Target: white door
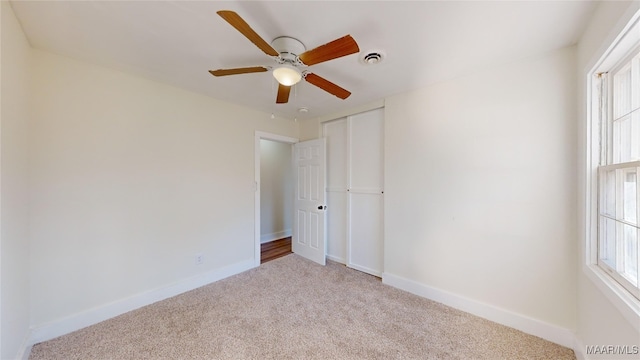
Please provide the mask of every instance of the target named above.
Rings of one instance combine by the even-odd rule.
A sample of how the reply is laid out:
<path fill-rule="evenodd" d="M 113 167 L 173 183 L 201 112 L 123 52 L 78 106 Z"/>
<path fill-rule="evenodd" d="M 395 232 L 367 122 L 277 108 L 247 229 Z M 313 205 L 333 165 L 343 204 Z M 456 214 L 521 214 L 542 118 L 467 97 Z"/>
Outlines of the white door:
<path fill-rule="evenodd" d="M 292 246 L 292 252 L 325 266 L 326 251 L 325 224 L 326 207 L 325 196 L 326 148 L 325 138 L 301 142 L 294 145 L 294 165 L 296 177 L 295 201 Z"/>

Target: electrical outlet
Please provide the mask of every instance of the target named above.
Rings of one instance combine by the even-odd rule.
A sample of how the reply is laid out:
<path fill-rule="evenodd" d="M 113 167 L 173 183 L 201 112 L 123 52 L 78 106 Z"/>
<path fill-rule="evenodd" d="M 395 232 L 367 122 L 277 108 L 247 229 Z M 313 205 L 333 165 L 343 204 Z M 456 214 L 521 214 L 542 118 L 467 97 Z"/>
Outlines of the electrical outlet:
<path fill-rule="evenodd" d="M 203 254 L 201 253 L 199 253 L 195 255 L 195 264 L 197 265 L 201 265 L 203 262 Z"/>

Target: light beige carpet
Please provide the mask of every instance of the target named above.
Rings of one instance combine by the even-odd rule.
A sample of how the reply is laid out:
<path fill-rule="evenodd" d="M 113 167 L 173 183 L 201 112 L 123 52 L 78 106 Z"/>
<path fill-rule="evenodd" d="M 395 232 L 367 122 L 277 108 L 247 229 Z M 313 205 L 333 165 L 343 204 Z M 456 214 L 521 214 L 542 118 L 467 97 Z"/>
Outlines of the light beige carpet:
<path fill-rule="evenodd" d="M 296 255 L 288 255 L 241 274 L 122 315 L 104 322 L 34 346 L 29 359 L 39 359 L 492 359 L 575 359 L 573 351 L 550 342 L 384 285 L 376 278 L 331 262 L 324 268 Z"/>

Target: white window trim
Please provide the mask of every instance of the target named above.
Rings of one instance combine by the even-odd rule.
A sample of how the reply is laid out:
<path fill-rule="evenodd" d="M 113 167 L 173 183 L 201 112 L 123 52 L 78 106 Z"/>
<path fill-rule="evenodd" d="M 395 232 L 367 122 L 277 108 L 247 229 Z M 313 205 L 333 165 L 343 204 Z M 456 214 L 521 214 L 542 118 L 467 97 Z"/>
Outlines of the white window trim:
<path fill-rule="evenodd" d="M 609 299 L 636 330 L 640 332 L 640 301 L 602 269 L 598 265 L 598 171 L 600 155 L 600 146 L 593 146 L 600 142 L 600 129 L 597 123 L 598 110 L 597 103 L 593 101 L 596 95 L 594 80 L 596 74 L 606 69 L 612 69 L 614 60 L 619 59 L 640 41 L 640 11 L 636 11 L 622 30 L 603 54 L 593 68 L 587 73 L 586 86 L 586 105 L 587 121 L 586 144 L 587 148 L 586 155 L 586 185 L 585 204 L 586 228 L 585 259 L 583 271 L 602 293 Z"/>
<path fill-rule="evenodd" d="M 620 283 L 622 287 L 627 288 L 627 291 L 632 293 L 635 298 L 640 302 L 640 289 L 632 284 L 630 280 L 626 278 L 608 264 L 599 261 L 598 257 L 596 256 L 597 261 L 599 262 L 598 266 L 606 273 L 610 272 L 609 276 Z M 607 165 L 601 165 L 598 169 L 600 182 L 602 178 L 602 174 L 612 170 L 629 169 L 635 169 L 639 175 L 640 173 L 640 161 L 631 161 L 633 162 L 619 163 Z M 617 223 L 625 223 L 634 227 L 638 227 L 634 223 L 630 223 L 618 217 L 613 217 L 609 214 L 604 214 L 600 212 L 598 215 L 598 221 L 605 217 L 613 220 Z M 599 194 L 599 201 L 601 202 L 604 200 L 601 188 Z M 619 206 L 622 204 L 617 201 L 617 205 Z M 618 195 L 619 191 L 617 191 Z"/>

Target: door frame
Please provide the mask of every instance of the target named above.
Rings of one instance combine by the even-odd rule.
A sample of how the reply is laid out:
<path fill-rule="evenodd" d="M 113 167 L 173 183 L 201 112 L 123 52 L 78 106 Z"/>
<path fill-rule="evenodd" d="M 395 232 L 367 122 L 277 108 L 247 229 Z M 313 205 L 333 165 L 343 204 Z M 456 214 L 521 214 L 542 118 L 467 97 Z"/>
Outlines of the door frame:
<path fill-rule="evenodd" d="M 260 176 L 261 161 L 260 140 L 267 140 L 279 142 L 292 145 L 299 142 L 299 139 L 295 138 L 261 131 L 255 131 L 254 149 L 255 177 L 254 188 L 255 186 L 254 209 L 254 241 L 255 245 L 254 256 L 254 266 L 256 267 L 260 266 L 261 248 L 261 222 L 260 199 Z"/>

